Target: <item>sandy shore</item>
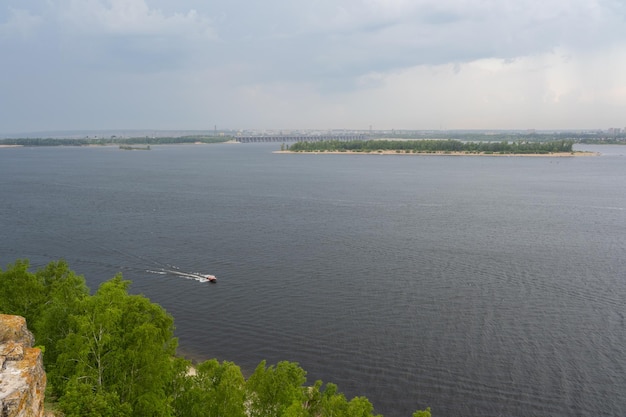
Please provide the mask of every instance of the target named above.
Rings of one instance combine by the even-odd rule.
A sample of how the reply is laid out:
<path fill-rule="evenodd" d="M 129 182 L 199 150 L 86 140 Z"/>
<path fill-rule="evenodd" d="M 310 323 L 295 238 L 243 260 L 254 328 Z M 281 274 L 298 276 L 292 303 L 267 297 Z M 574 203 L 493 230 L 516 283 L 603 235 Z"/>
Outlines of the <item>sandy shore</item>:
<path fill-rule="evenodd" d="M 23 147 L 23 145 L 0 145 L 0 148 L 8 148 Z"/>
<path fill-rule="evenodd" d="M 369 155 L 396 155 L 419 156 L 472 156 L 495 157 L 567 157 L 590 156 L 598 156 L 600 153 L 592 152 L 582 152 L 582 151 L 554 153 L 540 154 L 510 154 L 488 153 L 453 152 L 445 152 L 441 151 L 433 152 L 423 152 L 407 153 L 403 151 L 397 151 L 393 150 L 366 152 L 344 151 L 323 151 L 297 152 L 287 150 L 283 151 L 275 151 L 272 153 L 293 154 L 338 154 Z"/>

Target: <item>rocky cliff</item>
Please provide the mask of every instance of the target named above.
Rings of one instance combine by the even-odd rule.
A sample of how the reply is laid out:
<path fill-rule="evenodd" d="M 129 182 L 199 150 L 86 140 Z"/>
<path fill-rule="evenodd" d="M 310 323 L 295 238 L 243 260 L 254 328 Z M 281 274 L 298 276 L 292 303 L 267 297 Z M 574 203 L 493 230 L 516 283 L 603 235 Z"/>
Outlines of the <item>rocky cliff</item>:
<path fill-rule="evenodd" d="M 0 314 L 0 417 L 40 417 L 44 415 L 44 394 L 46 383 L 46 377 L 43 366 L 41 349 L 33 348 L 34 337 L 27 328 L 25 319 L 19 316 L 5 315 Z"/>

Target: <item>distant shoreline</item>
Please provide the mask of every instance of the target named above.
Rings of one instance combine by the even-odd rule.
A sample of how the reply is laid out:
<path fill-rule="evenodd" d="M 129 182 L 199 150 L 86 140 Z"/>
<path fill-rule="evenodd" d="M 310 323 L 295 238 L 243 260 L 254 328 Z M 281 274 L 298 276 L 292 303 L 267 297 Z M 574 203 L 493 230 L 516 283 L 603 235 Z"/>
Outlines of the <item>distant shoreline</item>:
<path fill-rule="evenodd" d="M 18 148 L 27 147 L 31 148 L 52 147 L 70 147 L 74 148 L 83 147 L 87 148 L 90 147 L 96 148 L 117 147 L 130 147 L 143 146 L 142 143 L 121 144 L 117 143 L 103 143 L 101 144 L 65 144 L 59 145 L 55 144 L 51 145 L 33 145 L 11 144 L 0 144 L 0 148 Z M 183 145 L 205 145 L 228 144 L 239 144 L 241 143 L 230 139 L 229 141 L 219 142 L 190 142 L 168 143 L 146 144 L 146 146 L 160 146 Z M 139 149 L 138 147 L 133 149 Z"/>
<path fill-rule="evenodd" d="M 581 151 L 548 153 L 483 153 L 461 152 L 457 151 L 453 152 L 436 151 L 430 152 L 409 152 L 390 150 L 365 152 L 347 151 L 299 151 L 281 150 L 272 152 L 279 154 L 334 154 L 367 155 L 395 155 L 418 156 L 468 156 L 499 157 L 568 157 L 591 156 L 599 156 L 598 152 Z"/>

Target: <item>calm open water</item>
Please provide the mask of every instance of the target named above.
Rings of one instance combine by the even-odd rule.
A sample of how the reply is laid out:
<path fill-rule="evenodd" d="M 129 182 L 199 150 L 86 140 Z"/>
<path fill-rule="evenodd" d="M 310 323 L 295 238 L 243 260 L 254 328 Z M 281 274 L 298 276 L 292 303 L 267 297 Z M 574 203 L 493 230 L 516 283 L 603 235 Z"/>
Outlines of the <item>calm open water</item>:
<path fill-rule="evenodd" d="M 626 407 L 626 147 L 598 147 L 604 156 L 579 158 L 322 155 L 273 155 L 279 144 L 154 146 L 152 151 L 121 151 L 113 147 L 0 149 L 0 267 L 27 257 L 35 267 L 63 257 L 93 288 L 119 271 L 133 281 L 132 291 L 144 294 L 174 315 L 182 353 L 191 358 L 232 360 L 249 373 L 262 359 L 298 361 L 313 381 L 335 382 L 346 396 L 365 395 L 374 403 L 376 411 L 392 417 L 410 416 L 415 409 L 431 406 L 436 416 L 625 416 Z M 163 272 L 174 270 L 216 274 L 220 280 L 215 286 Z"/>

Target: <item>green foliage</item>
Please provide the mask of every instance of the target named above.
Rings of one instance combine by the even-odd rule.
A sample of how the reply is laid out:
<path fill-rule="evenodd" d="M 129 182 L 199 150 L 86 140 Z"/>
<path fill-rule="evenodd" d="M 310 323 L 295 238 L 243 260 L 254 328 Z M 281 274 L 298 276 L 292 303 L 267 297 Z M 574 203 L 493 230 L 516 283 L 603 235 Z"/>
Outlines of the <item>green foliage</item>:
<path fill-rule="evenodd" d="M 176 384 L 173 394 L 173 407 L 175 416 L 188 417 L 215 417 L 222 416 L 245 417 L 245 381 L 239 367 L 230 362 L 219 363 L 214 359 L 202 363 L 197 366 L 195 375 L 187 375 L 190 364 L 189 362 L 179 364 L 180 366 Z"/>
<path fill-rule="evenodd" d="M 30 265 L 27 260 L 18 260 L 13 264 L 8 266 L 5 272 L 0 271 L 0 312 L 7 314 L 13 314 L 25 317 L 28 323 L 33 323 L 45 301 L 45 288 L 43 283 L 40 278 L 28 271 Z"/>
<path fill-rule="evenodd" d="M 173 335 L 173 319 L 158 305 L 141 296 L 128 294 L 129 282 L 118 275 L 102 284 L 94 295 L 90 296 L 83 277 L 72 272 L 65 261 L 52 262 L 35 273 L 28 272 L 29 261 L 18 261 L 0 273 L 0 313 L 24 315 L 30 323 L 38 344 L 45 348 L 44 363 L 52 396 L 58 399 L 58 408 L 68 417 L 122 416 L 241 417 L 375 417 L 373 405 L 364 397 L 356 397 L 349 401 L 338 390 L 336 385 L 316 381 L 313 386 L 306 386 L 306 372 L 295 362 L 280 362 L 274 366 L 262 361 L 246 382 L 239 367 L 228 361 L 220 363 L 214 359 L 197 364 L 195 373 L 190 373 L 191 362 L 174 356 L 177 342 Z M 415 412 L 412 417 L 430 417 L 430 409 Z"/>
<path fill-rule="evenodd" d="M 43 284 L 45 297 L 45 301 L 37 317 L 33 322 L 32 328 L 37 337 L 37 342 L 47 347 L 45 351 L 44 360 L 47 369 L 52 370 L 60 351 L 57 346 L 57 341 L 67 336 L 71 330 L 70 316 L 79 313 L 84 299 L 89 295 L 89 291 L 82 276 L 77 276 L 64 261 L 50 263 L 44 268 L 36 272 L 35 276 Z"/>
<path fill-rule="evenodd" d="M 83 278 L 74 274 L 65 261 L 52 262 L 35 273 L 28 272 L 29 262 L 18 260 L 15 264 L 9 265 L 6 271 L 0 271 L 0 312 L 7 314 L 14 314 L 24 316 L 30 328 L 36 337 L 36 344 L 42 347 L 44 364 L 48 372 L 48 385 L 50 392 L 54 392 L 53 388 L 56 375 L 54 371 L 55 362 L 60 352 L 56 343 L 70 332 L 70 317 L 78 311 L 80 303 L 89 294 Z"/>
<path fill-rule="evenodd" d="M 367 398 L 363 397 L 354 397 L 348 404 L 347 411 L 347 415 L 351 417 L 367 417 L 373 415 L 373 406 Z"/>
<path fill-rule="evenodd" d="M 62 352 L 57 359 L 56 367 L 61 375 L 80 375 L 80 379 L 72 381 L 76 387 L 69 386 L 61 380 L 56 381 L 62 394 L 70 388 L 86 389 L 97 394 L 115 393 L 122 404 L 130 405 L 134 416 L 167 415 L 168 406 L 165 388 L 172 375 L 170 359 L 175 352 L 176 341 L 173 337 L 173 319 L 159 306 L 150 302 L 142 296 L 128 294 L 127 289 L 130 282 L 122 280 L 121 274 L 103 283 L 95 295 L 84 299 L 81 313 L 71 316 L 72 331 L 58 343 Z"/>
<path fill-rule="evenodd" d="M 377 140 L 355 141 L 341 141 L 333 140 L 313 142 L 298 142 L 292 145 L 290 150 L 296 152 L 315 152 L 338 151 L 369 152 L 392 151 L 399 153 L 405 152 L 424 153 L 440 152 L 445 153 L 458 152 L 475 153 L 532 154 L 543 154 L 561 152 L 572 152 L 573 141 L 529 142 L 520 141 L 514 142 L 503 141 L 499 142 L 464 142 L 457 140 L 425 140 Z"/>
<path fill-rule="evenodd" d="M 113 392 L 95 392 L 86 384 L 81 384 L 79 376 L 75 376 L 68 382 L 65 394 L 59 399 L 59 405 L 66 417 L 129 417 L 133 416 L 132 409 L 129 404 L 122 404 L 117 394 Z"/>
<path fill-rule="evenodd" d="M 176 341 L 173 337 L 173 319 L 158 305 L 141 296 L 128 294 L 129 281 L 123 281 L 120 274 L 104 284 L 90 297 L 83 277 L 73 273 L 64 261 L 52 262 L 35 273 L 28 272 L 29 261 L 18 261 L 4 272 L 0 270 L 0 312 L 25 316 L 36 338 L 36 343 L 45 347 L 44 363 L 50 387 L 48 391 L 58 398 L 62 410 L 68 415 L 129 415 L 139 416 L 169 415 L 169 398 L 165 389 L 172 376 L 171 360 L 176 348 Z"/>
<path fill-rule="evenodd" d="M 272 366 L 266 367 L 266 362 L 262 360 L 248 380 L 246 385 L 250 402 L 250 413 L 251 417 L 279 416 L 294 403 L 301 405 L 305 400 L 303 385 L 306 380 L 306 372 L 295 363 L 287 362 L 279 362 L 276 367 Z"/>
<path fill-rule="evenodd" d="M 418 410 L 413 413 L 412 417 L 431 417 L 431 410 L 429 406 L 427 409 L 423 410 Z"/>

